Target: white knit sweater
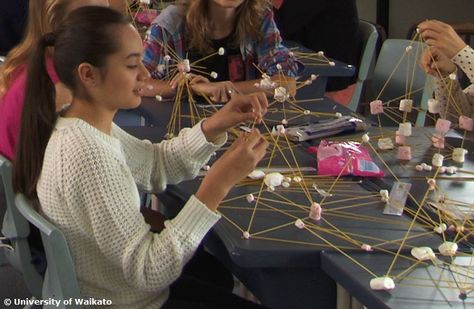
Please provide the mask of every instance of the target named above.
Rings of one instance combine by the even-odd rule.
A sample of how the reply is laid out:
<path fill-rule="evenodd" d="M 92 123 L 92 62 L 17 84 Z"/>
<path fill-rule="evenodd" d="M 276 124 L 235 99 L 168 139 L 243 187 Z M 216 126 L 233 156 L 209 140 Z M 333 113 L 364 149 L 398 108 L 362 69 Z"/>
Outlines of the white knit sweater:
<path fill-rule="evenodd" d="M 103 133 L 82 120 L 74 118 L 59 118 L 46 150 L 42 172 L 37 188 L 43 214 L 64 233 L 73 257 L 81 291 L 83 298 L 110 299 L 114 306 L 125 308 L 157 308 L 165 302 L 168 296 L 170 284 L 178 278 L 184 265 L 191 257 L 204 236 L 220 217 L 193 196 L 174 220 L 165 221 L 165 229 L 159 234 L 151 233 L 139 210 L 140 202 L 137 188 L 156 191 L 164 190 L 166 185 L 195 177 L 202 166 L 206 163 L 213 152 L 225 143 L 226 136 L 219 137 L 215 145 L 207 142 L 199 124 L 192 128 L 183 130 L 177 138 L 157 144 L 136 139 L 114 125 L 111 136 Z"/>

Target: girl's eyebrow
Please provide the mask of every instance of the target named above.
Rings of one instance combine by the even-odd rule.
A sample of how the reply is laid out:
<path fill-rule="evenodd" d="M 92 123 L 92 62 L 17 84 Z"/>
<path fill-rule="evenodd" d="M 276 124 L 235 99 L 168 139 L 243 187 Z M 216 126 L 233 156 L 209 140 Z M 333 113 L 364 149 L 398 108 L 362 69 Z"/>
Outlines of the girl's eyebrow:
<path fill-rule="evenodd" d="M 126 58 L 127 59 L 134 57 L 141 57 L 141 53 L 133 53 L 129 54 Z"/>

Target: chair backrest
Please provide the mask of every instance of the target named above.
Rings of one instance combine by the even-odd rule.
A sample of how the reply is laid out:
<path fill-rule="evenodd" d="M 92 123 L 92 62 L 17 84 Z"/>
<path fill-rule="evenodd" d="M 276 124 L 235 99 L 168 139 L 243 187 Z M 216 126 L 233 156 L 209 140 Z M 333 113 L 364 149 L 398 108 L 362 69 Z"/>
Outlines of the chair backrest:
<path fill-rule="evenodd" d="M 43 285 L 43 299 L 53 298 L 57 300 L 80 299 L 80 292 L 74 265 L 68 246 L 66 239 L 61 231 L 36 211 L 32 206 L 30 201 L 23 194 L 17 194 L 15 200 L 18 210 L 26 219 L 40 230 L 48 266 L 47 267 Z M 64 302 L 60 305 L 65 308 Z"/>
<path fill-rule="evenodd" d="M 414 106 L 421 108 L 415 119 L 410 120 L 415 121 L 417 126 L 423 126 L 425 121 L 428 99 L 432 97 L 433 91 L 433 83 L 431 78 L 427 78 L 426 72 L 425 74 L 418 64 L 420 58 L 424 47 L 422 43 L 401 39 L 386 39 L 383 44 L 379 55 L 377 61 L 371 83 L 371 95 L 374 99 L 380 93 L 380 99 L 385 102 L 393 101 L 392 106 L 398 104 L 399 100 L 405 97 L 406 91 L 411 89 L 411 97 L 414 102 Z M 410 53 L 401 60 L 408 46 L 412 48 Z M 396 125 L 393 121 L 385 119 L 384 125 Z"/>
<path fill-rule="evenodd" d="M 17 270 L 22 273 L 25 282 L 30 292 L 37 298 L 41 298 L 42 294 L 42 288 L 43 278 L 38 272 L 32 262 L 32 258 L 30 246 L 28 240 L 30 233 L 30 228 L 27 220 L 19 212 L 15 204 L 12 183 L 12 166 L 9 160 L 0 155 L 0 175 L 2 180 L 5 197 L 6 207 L 2 228 L 2 233 L 11 243 L 13 250 L 5 250 L 4 253 L 9 263 Z"/>
<path fill-rule="evenodd" d="M 372 24 L 366 21 L 360 20 L 359 23 L 359 39 L 361 48 L 357 80 L 355 89 L 352 97 L 350 102 L 348 106 L 352 111 L 356 112 L 360 102 L 364 88 L 365 82 L 372 73 L 374 68 L 375 62 L 375 58 L 377 42 L 379 35 L 376 27 Z"/>

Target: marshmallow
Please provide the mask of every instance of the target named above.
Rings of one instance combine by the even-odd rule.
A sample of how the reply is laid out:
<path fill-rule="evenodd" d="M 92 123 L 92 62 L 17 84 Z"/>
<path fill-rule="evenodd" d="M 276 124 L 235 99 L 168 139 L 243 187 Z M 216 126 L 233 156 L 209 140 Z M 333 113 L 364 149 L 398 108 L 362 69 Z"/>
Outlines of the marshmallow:
<path fill-rule="evenodd" d="M 391 138 L 380 138 L 378 141 L 378 147 L 382 150 L 387 150 L 395 148 Z"/>
<path fill-rule="evenodd" d="M 400 146 L 398 149 L 398 158 L 401 160 L 410 160 L 412 159 L 411 148 L 410 146 Z"/>
<path fill-rule="evenodd" d="M 456 228 L 456 232 L 459 233 L 464 233 L 465 229 L 465 228 L 462 224 L 461 226 L 457 226 Z"/>
<path fill-rule="evenodd" d="M 453 166 L 450 166 L 446 168 L 446 173 L 451 175 L 456 173 L 457 171 L 457 167 Z"/>
<path fill-rule="evenodd" d="M 434 133 L 431 139 L 433 147 L 440 149 L 444 149 L 445 145 L 445 138 L 443 134 L 439 133 Z"/>
<path fill-rule="evenodd" d="M 404 122 L 399 124 L 399 129 L 398 131 L 400 135 L 407 137 L 407 136 L 411 136 L 412 132 L 412 126 L 411 122 Z"/>
<path fill-rule="evenodd" d="M 314 201 L 311 205 L 310 210 L 309 217 L 314 220 L 317 221 L 319 221 L 321 218 L 322 209 L 319 203 L 315 202 Z"/>
<path fill-rule="evenodd" d="M 213 71 L 210 73 L 211 78 L 216 79 L 217 79 L 218 75 L 219 74 Z"/>
<path fill-rule="evenodd" d="M 367 143 L 369 142 L 370 138 L 368 134 L 364 134 L 362 137 L 362 142 Z"/>
<path fill-rule="evenodd" d="M 453 161 L 457 162 L 458 163 L 464 163 L 465 159 L 465 155 L 469 152 L 466 149 L 462 148 L 454 148 L 453 151 L 452 157 Z"/>
<path fill-rule="evenodd" d="M 164 59 L 165 62 L 168 62 L 172 59 L 171 58 L 169 55 L 165 55 L 163 59 Z"/>
<path fill-rule="evenodd" d="M 379 193 L 381 197 L 381 201 L 384 202 L 388 202 L 389 200 L 389 194 L 388 190 L 383 189 L 379 191 Z"/>
<path fill-rule="evenodd" d="M 155 98 L 158 102 L 161 102 L 163 99 L 161 95 L 156 95 Z"/>
<path fill-rule="evenodd" d="M 309 110 L 304 110 L 304 115 L 310 115 L 311 111 Z"/>
<path fill-rule="evenodd" d="M 335 115 L 336 118 L 341 118 L 342 117 L 342 113 L 338 112 L 336 112 Z"/>
<path fill-rule="evenodd" d="M 286 89 L 286 88 L 280 86 L 274 89 L 274 99 L 279 102 L 284 102 L 289 99 L 289 94 Z"/>
<path fill-rule="evenodd" d="M 433 114 L 439 114 L 441 111 L 441 106 L 439 100 L 432 98 L 431 97 L 428 101 L 428 111 Z"/>
<path fill-rule="evenodd" d="M 443 164 L 444 156 L 438 153 L 435 153 L 432 158 L 432 165 L 435 167 L 441 167 Z"/>
<path fill-rule="evenodd" d="M 150 0 L 140 0 L 140 4 L 141 3 L 148 5 L 150 4 Z"/>
<path fill-rule="evenodd" d="M 174 136 L 174 134 L 172 133 L 166 133 L 164 136 L 165 139 L 172 139 Z"/>
<path fill-rule="evenodd" d="M 415 168 L 416 170 L 421 172 L 422 170 L 423 172 L 423 166 L 421 165 L 416 165 Z"/>
<path fill-rule="evenodd" d="M 281 71 L 282 69 L 281 63 L 280 65 L 279 62 L 276 66 L 277 70 Z"/>
<path fill-rule="evenodd" d="M 248 231 L 244 231 L 243 234 L 243 238 L 245 239 L 249 239 L 250 237 L 250 235 Z"/>
<path fill-rule="evenodd" d="M 209 171 L 210 170 L 210 166 L 208 165 L 204 165 L 202 168 L 202 170 Z"/>
<path fill-rule="evenodd" d="M 246 197 L 246 199 L 248 203 L 252 203 L 255 199 L 254 195 L 252 194 L 248 194 Z"/>
<path fill-rule="evenodd" d="M 411 52 L 413 48 L 413 47 L 414 46 L 410 45 L 406 47 L 405 50 L 407 53 Z"/>
<path fill-rule="evenodd" d="M 259 179 L 263 179 L 265 177 L 265 173 L 261 170 L 255 169 L 257 170 L 252 171 L 247 177 L 248 177 L 255 180 Z"/>
<path fill-rule="evenodd" d="M 286 131 L 286 128 L 282 125 L 277 125 L 276 128 L 277 131 L 280 136 L 285 135 Z"/>
<path fill-rule="evenodd" d="M 417 260 L 422 261 L 434 260 L 436 257 L 433 251 L 430 247 L 415 247 L 411 249 L 411 255 L 417 259 Z"/>
<path fill-rule="evenodd" d="M 290 187 L 290 183 L 285 181 L 283 181 L 281 185 L 281 186 L 285 188 L 289 188 Z"/>
<path fill-rule="evenodd" d="M 432 166 L 430 165 L 425 164 L 425 166 L 422 165 L 424 170 L 429 172 L 432 171 Z"/>
<path fill-rule="evenodd" d="M 331 61 L 329 62 L 329 66 L 335 66 L 335 62 Z"/>
<path fill-rule="evenodd" d="M 266 90 L 275 88 L 273 86 L 273 81 L 269 78 L 262 78 L 260 81 L 259 88 Z"/>
<path fill-rule="evenodd" d="M 370 245 L 366 244 L 362 244 L 361 247 L 361 249 L 367 252 L 369 252 L 373 251 L 372 247 Z"/>
<path fill-rule="evenodd" d="M 446 241 L 438 247 L 439 252 L 444 256 L 454 256 L 456 253 L 458 249 L 458 245 L 456 243 L 452 242 Z"/>
<path fill-rule="evenodd" d="M 393 280 L 389 277 L 378 277 L 370 280 L 370 288 L 373 290 L 391 290 L 395 288 L 395 284 Z"/>
<path fill-rule="evenodd" d="M 400 102 L 399 106 L 399 110 L 405 112 L 411 112 L 413 107 L 413 100 L 409 99 L 402 99 Z"/>
<path fill-rule="evenodd" d="M 370 111 L 372 115 L 381 114 L 384 112 L 383 106 L 383 102 L 380 100 L 375 100 L 371 102 L 370 103 Z"/>
<path fill-rule="evenodd" d="M 297 228 L 301 229 L 305 228 L 305 224 L 301 219 L 297 219 L 294 224 Z"/>
<path fill-rule="evenodd" d="M 225 49 L 222 47 L 221 46 L 218 50 L 218 55 L 222 56 L 223 55 L 225 54 Z"/>
<path fill-rule="evenodd" d="M 320 56 L 324 56 L 324 51 L 319 51 L 316 53 Z"/>
<path fill-rule="evenodd" d="M 432 178 L 429 178 L 427 181 L 429 187 L 428 190 L 435 190 L 436 186 L 436 180 Z"/>
<path fill-rule="evenodd" d="M 270 173 L 264 176 L 264 183 L 269 187 L 273 187 L 273 188 L 281 185 L 283 181 L 284 177 L 281 173 L 279 173 L 273 172 L 275 173 Z"/>
<path fill-rule="evenodd" d="M 288 124 L 288 120 L 286 119 L 282 119 L 281 123 L 284 125 L 287 125 Z"/>
<path fill-rule="evenodd" d="M 295 176 L 293 179 L 294 182 L 298 183 L 302 181 L 302 178 L 298 176 Z"/>
<path fill-rule="evenodd" d="M 436 125 L 435 127 L 437 132 L 443 133 L 446 134 L 449 130 L 451 125 L 451 121 L 450 121 L 446 119 L 441 119 L 441 118 L 437 120 Z"/>
<path fill-rule="evenodd" d="M 439 234 L 441 234 L 447 230 L 447 225 L 443 223 L 441 224 L 440 225 L 433 228 L 433 231 Z"/>
<path fill-rule="evenodd" d="M 453 80 L 453 81 L 457 79 L 457 75 L 455 73 L 451 73 L 449 76 L 449 79 Z"/>
<path fill-rule="evenodd" d="M 310 78 L 312 81 L 316 80 L 318 76 L 314 74 L 311 74 Z"/>
<path fill-rule="evenodd" d="M 461 115 L 459 118 L 459 125 L 460 129 L 463 129 L 468 131 L 472 131 L 474 126 L 474 122 L 473 119 L 466 116 Z"/>
<path fill-rule="evenodd" d="M 397 145 L 404 145 L 406 142 L 406 137 L 399 133 L 399 131 L 396 131 L 395 141 Z"/>

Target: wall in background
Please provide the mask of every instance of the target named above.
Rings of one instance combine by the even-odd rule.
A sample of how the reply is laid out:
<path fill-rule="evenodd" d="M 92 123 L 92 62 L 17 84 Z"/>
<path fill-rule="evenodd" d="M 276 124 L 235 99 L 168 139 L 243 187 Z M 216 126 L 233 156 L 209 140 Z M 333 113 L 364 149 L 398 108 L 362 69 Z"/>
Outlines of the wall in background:
<path fill-rule="evenodd" d="M 394 38 L 405 38 L 410 27 L 414 24 L 425 19 L 439 19 L 448 22 L 474 22 L 474 0 L 390 0 L 390 12 L 389 37 Z M 375 22 L 376 20 L 376 0 L 357 0 L 357 4 L 360 18 Z"/>

